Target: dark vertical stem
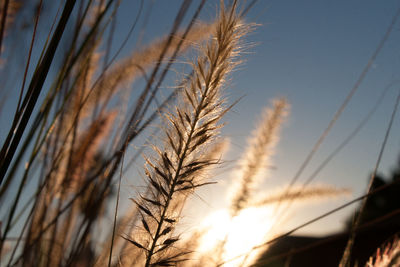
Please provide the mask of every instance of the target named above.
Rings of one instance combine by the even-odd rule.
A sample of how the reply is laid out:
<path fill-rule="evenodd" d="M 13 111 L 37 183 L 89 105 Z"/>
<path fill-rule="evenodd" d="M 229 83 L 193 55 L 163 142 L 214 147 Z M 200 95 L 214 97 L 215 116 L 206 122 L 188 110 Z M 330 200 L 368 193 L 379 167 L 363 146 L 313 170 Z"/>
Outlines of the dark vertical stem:
<path fill-rule="evenodd" d="M 20 121 L 15 130 L 15 134 L 9 146 L 5 143 L 2 148 L 2 154 L 4 153 L 5 157 L 1 159 L 0 172 L 0 186 L 6 173 L 17 148 L 27 125 L 41 91 L 54 57 L 56 51 L 74 6 L 77 0 L 68 0 L 65 4 L 63 12 L 48 48 L 39 66 L 35 72 L 31 81 L 28 91 L 33 93 L 26 96 L 30 96 L 26 108 L 23 113 Z M 10 129 L 10 132 L 14 132 L 14 129 Z"/>

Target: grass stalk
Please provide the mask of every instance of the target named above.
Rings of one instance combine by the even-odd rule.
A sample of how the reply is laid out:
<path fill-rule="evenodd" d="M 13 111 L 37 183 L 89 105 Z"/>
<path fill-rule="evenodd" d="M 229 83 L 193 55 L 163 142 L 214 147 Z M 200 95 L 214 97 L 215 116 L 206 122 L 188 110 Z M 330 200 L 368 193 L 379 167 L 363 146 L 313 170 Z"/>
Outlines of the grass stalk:
<path fill-rule="evenodd" d="M 169 125 L 165 130 L 166 142 L 163 150 L 155 149 L 159 159 L 147 158 L 146 176 L 149 180 L 149 185 L 152 190 L 151 198 L 142 197 L 142 204 L 135 200 L 141 212 L 143 228 L 147 232 L 145 240 L 139 241 L 127 239 L 146 254 L 144 264 L 147 267 L 155 265 L 176 264 L 184 260 L 185 252 L 174 252 L 173 245 L 180 238 L 172 234 L 178 219 L 174 213 L 176 205 L 182 206 L 179 196 L 208 183 L 199 181 L 196 177 L 200 171 L 215 163 L 210 159 L 196 160 L 198 153 L 202 152 L 215 137 L 219 127 L 218 122 L 228 109 L 223 107 L 223 99 L 220 99 L 221 91 L 226 76 L 236 64 L 233 60 L 238 52 L 238 42 L 241 36 L 247 32 L 248 28 L 240 24 L 240 20 L 235 13 L 236 1 L 230 10 L 226 11 L 222 6 L 215 34 L 215 39 L 209 42 L 203 51 L 204 55 L 198 58 L 196 64 L 193 64 L 194 72 L 183 89 L 180 103 L 173 112 L 167 113 L 166 118 Z"/>

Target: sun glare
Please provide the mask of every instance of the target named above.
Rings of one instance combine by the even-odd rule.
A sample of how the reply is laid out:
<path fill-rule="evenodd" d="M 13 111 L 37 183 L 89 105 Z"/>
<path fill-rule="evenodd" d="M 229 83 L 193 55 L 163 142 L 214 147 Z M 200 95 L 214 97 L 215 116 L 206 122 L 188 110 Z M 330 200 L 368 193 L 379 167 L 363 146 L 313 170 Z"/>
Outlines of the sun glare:
<path fill-rule="evenodd" d="M 221 260 L 225 261 L 228 260 L 251 250 L 251 248 L 263 242 L 268 236 L 273 223 L 272 208 L 270 207 L 263 207 L 259 208 L 248 208 L 241 211 L 238 216 L 231 218 L 227 209 L 217 211 L 209 215 L 203 222 L 204 227 L 209 231 L 204 235 L 199 250 L 202 252 L 206 252 L 212 250 L 218 243 L 223 241 L 226 237 L 225 250 Z M 234 266 L 244 258 L 229 263 L 223 266 Z"/>

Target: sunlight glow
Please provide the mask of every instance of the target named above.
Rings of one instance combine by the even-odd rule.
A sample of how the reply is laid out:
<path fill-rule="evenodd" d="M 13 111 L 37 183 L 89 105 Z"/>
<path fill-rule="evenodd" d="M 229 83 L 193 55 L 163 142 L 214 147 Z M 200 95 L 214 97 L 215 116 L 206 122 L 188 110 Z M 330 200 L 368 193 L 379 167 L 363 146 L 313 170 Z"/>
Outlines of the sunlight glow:
<path fill-rule="evenodd" d="M 222 258 L 223 261 L 228 260 L 236 256 L 247 252 L 251 250 L 251 248 L 263 242 L 272 233 L 269 233 L 273 224 L 272 207 L 262 207 L 260 208 L 247 208 L 240 212 L 238 216 L 230 219 L 229 210 L 220 210 L 213 213 L 203 221 L 203 226 L 210 230 L 203 237 L 199 250 L 204 253 L 213 249 L 214 249 L 217 244 L 227 238 L 225 246 L 225 252 Z M 242 262 L 243 258 L 225 265 L 223 266 L 236 266 L 236 264 Z"/>

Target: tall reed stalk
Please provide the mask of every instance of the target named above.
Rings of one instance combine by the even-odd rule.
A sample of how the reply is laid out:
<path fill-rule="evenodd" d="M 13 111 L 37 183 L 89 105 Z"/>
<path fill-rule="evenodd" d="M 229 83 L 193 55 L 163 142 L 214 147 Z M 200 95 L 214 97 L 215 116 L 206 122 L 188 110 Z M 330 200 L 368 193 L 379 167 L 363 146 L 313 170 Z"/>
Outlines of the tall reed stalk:
<path fill-rule="evenodd" d="M 225 100 L 222 96 L 222 90 L 227 75 L 237 63 L 235 59 L 238 55 L 240 38 L 249 30 L 248 26 L 242 23 L 236 12 L 236 2 L 226 11 L 221 1 L 221 9 L 214 33 L 214 38 L 201 49 L 201 54 L 193 64 L 193 73 L 184 84 L 183 90 L 177 106 L 165 115 L 167 125 L 165 129 L 165 142 L 163 148 L 153 147 L 158 157 L 146 158 L 146 175 L 149 181 L 150 192 L 149 197 L 141 196 L 141 202 L 134 200 L 140 210 L 142 227 L 146 235 L 140 240 L 128 238 L 130 242 L 145 253 L 145 266 L 169 266 L 185 260 L 186 251 L 176 251 L 173 245 L 180 239 L 174 232 L 175 226 L 179 219 L 179 207 L 183 205 L 183 200 L 188 193 L 192 192 L 198 187 L 208 184 L 207 180 L 202 181 L 200 172 L 211 165 L 218 163 L 215 159 L 203 156 L 216 136 L 220 127 L 219 121 L 229 108 L 224 107 Z"/>

